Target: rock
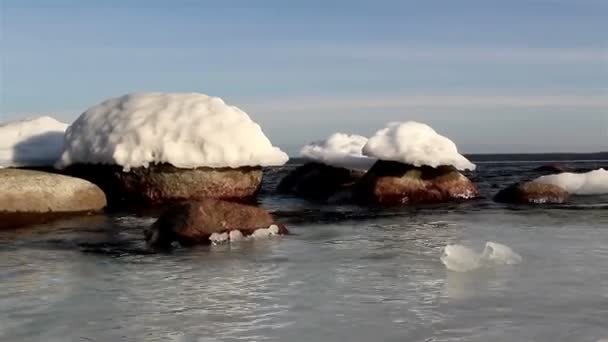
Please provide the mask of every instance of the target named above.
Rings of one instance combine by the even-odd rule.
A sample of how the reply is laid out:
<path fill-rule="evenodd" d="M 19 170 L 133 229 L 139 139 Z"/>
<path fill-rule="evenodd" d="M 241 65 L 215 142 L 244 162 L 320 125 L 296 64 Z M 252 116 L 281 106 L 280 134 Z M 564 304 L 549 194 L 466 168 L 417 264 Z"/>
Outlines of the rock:
<path fill-rule="evenodd" d="M 574 169 L 570 167 L 565 165 L 555 164 L 547 164 L 536 168 L 532 171 L 548 174 L 556 174 L 566 172 L 574 172 Z"/>
<path fill-rule="evenodd" d="M 363 176 L 364 172 L 326 165 L 321 163 L 313 162 L 309 162 L 295 169 L 282 179 L 277 188 L 278 192 L 292 194 L 298 197 L 315 200 L 325 201 L 351 187 Z"/>
<path fill-rule="evenodd" d="M 500 191 L 495 195 L 494 199 L 496 202 L 526 204 L 558 204 L 567 202 L 569 198 L 569 193 L 561 187 L 552 184 L 548 184 L 532 181 L 529 182 L 517 183 L 510 186 Z"/>
<path fill-rule="evenodd" d="M 111 205 L 117 205 L 126 201 L 130 202 L 159 203 L 186 200 L 196 200 L 204 198 L 213 198 L 246 202 L 254 199 L 260 187 L 262 179 L 262 167 L 220 168 L 211 168 L 203 167 L 192 169 L 182 169 L 166 164 L 154 164 L 146 168 L 142 167 L 132 169 L 126 173 L 120 166 L 77 164 L 66 168 L 63 172 L 75 176 L 86 179 L 100 186 L 106 193 Z"/>
<path fill-rule="evenodd" d="M 4 227 L 36 222 L 43 216 L 48 218 L 73 213 L 100 211 L 106 206 L 106 197 L 101 189 L 88 181 L 68 176 L 31 170 L 13 169 L 0 169 L 0 227 Z"/>
<path fill-rule="evenodd" d="M 239 235 L 231 232 L 238 229 L 245 236 L 253 234 L 256 229 L 263 228 L 268 228 L 273 225 L 277 226 L 280 234 L 288 234 L 287 229 L 282 225 L 275 222 L 271 214 L 259 207 L 213 199 L 202 199 L 202 200 L 179 203 L 165 211 L 156 222 L 145 230 L 145 236 L 148 244 L 155 247 L 169 247 L 173 241 L 178 241 L 181 245 L 188 246 L 199 244 L 209 244 L 211 235 L 228 237 Z"/>
<path fill-rule="evenodd" d="M 389 204 L 441 203 L 454 200 L 475 198 L 479 196 L 478 190 L 472 182 L 455 168 L 451 166 L 442 166 L 435 168 L 427 166 L 418 167 L 393 161 L 378 161 L 362 178 L 357 186 L 357 195 L 361 201 L 370 203 Z"/>

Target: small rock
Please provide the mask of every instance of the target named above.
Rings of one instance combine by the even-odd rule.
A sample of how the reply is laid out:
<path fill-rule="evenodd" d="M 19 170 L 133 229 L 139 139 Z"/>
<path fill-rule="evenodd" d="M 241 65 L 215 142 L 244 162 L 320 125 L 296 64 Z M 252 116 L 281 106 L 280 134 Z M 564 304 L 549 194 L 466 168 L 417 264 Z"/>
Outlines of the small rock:
<path fill-rule="evenodd" d="M 202 200 L 186 202 L 175 205 L 162 214 L 156 222 L 145 230 L 145 237 L 149 245 L 159 247 L 169 247 L 174 240 L 185 246 L 200 244 L 209 244 L 211 239 L 218 240 L 238 240 L 242 236 L 252 235 L 261 228 L 267 229 L 272 225 L 277 226 L 273 230 L 280 234 L 288 234 L 287 229 L 282 225 L 276 223 L 270 213 L 259 207 L 213 199 L 202 199 Z"/>

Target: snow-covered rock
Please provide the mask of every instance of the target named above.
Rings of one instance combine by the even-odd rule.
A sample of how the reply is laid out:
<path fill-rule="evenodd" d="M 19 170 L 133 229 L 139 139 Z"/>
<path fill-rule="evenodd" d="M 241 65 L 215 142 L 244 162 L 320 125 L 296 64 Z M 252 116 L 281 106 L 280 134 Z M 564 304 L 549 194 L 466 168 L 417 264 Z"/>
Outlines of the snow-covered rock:
<path fill-rule="evenodd" d="M 215 168 L 230 167 L 283 165 L 289 157 L 278 148 L 273 146 L 260 127 L 243 111 L 236 107 L 228 105 L 220 98 L 197 93 L 135 93 L 107 100 L 86 110 L 66 131 L 65 150 L 56 167 L 63 168 L 73 164 L 104 164 L 119 165 L 126 171 L 132 168 L 143 167 L 153 164 L 167 163 L 179 168 L 211 167 Z"/>
<path fill-rule="evenodd" d="M 552 175 L 542 176 L 534 180 L 534 181 L 538 183 L 556 185 L 571 194 L 580 195 L 593 195 L 608 194 L 608 171 L 604 169 L 598 169 L 583 173 L 576 173 L 566 172 Z"/>
<path fill-rule="evenodd" d="M 302 157 L 308 160 L 325 164 L 331 166 L 357 170 L 367 170 L 373 165 L 375 159 L 362 155 L 362 148 L 367 143 L 368 139 L 364 136 L 341 133 L 334 133 L 326 139 L 309 143 L 302 148 L 300 153 Z"/>
<path fill-rule="evenodd" d="M 63 151 L 64 133 L 68 125 L 46 116 L 36 118 L 10 122 L 0 124 L 0 167 L 50 166 L 52 166 L 59 158 Z"/>
<path fill-rule="evenodd" d="M 453 166 L 459 170 L 474 170 L 476 166 L 458 152 L 456 145 L 449 139 L 439 134 L 429 126 L 425 124 L 412 121 L 406 122 L 396 122 L 388 124 L 388 126 L 378 131 L 371 137 L 363 148 L 363 154 L 367 156 L 381 160 L 390 161 L 395 161 L 416 166 L 428 166 L 433 167 L 444 166 Z"/>

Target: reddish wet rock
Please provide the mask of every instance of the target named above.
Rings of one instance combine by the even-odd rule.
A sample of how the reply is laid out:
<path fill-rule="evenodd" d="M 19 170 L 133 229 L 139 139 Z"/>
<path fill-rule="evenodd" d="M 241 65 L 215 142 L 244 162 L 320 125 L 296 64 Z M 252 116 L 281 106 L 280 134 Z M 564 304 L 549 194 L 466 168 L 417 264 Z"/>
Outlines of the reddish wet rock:
<path fill-rule="evenodd" d="M 256 229 L 269 227 L 276 224 L 279 228 L 279 234 L 288 234 L 287 229 L 281 224 L 277 223 L 269 212 L 262 208 L 254 206 L 213 199 L 201 199 L 203 200 L 185 202 L 176 204 L 163 213 L 156 222 L 145 230 L 146 240 L 150 246 L 163 247 L 168 247 L 174 240 L 185 246 L 210 243 L 209 238 L 213 233 L 224 233 L 239 229 L 245 236 L 253 234 Z"/>
<path fill-rule="evenodd" d="M 479 196 L 478 190 L 472 182 L 455 168 L 451 166 L 442 166 L 435 168 L 427 166 L 418 167 L 393 161 L 378 161 L 364 176 L 357 186 L 357 196 L 361 201 L 382 204 L 399 204 L 436 203 L 475 198 Z"/>

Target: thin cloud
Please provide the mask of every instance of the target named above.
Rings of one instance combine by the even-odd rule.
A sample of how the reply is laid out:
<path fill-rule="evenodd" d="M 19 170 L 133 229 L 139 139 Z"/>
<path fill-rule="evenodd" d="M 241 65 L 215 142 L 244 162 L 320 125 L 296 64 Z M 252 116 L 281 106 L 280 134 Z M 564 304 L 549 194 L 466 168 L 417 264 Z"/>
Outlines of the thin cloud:
<path fill-rule="evenodd" d="M 396 94 L 385 95 L 367 94 L 367 95 L 288 97 L 260 100 L 242 101 L 244 108 L 262 112 L 267 112 L 341 110 L 384 108 L 398 108 L 423 107 L 434 108 L 457 107 L 461 108 L 490 107 L 523 108 L 546 107 L 572 107 L 592 109 L 608 109 L 608 96 L 604 95 L 513 95 L 458 95 L 442 94 L 420 95 Z"/>
<path fill-rule="evenodd" d="M 452 47 L 446 46 L 410 46 L 393 44 L 330 45 L 318 44 L 313 46 L 286 48 L 282 49 L 285 53 L 312 58 L 342 58 L 349 60 L 404 62 L 412 61 L 439 62 L 524 63 L 559 63 L 608 63 L 608 48 L 552 48 L 473 46 Z"/>

